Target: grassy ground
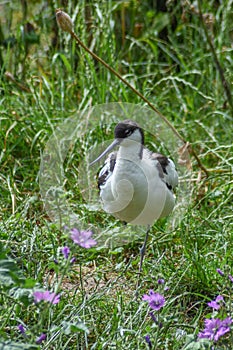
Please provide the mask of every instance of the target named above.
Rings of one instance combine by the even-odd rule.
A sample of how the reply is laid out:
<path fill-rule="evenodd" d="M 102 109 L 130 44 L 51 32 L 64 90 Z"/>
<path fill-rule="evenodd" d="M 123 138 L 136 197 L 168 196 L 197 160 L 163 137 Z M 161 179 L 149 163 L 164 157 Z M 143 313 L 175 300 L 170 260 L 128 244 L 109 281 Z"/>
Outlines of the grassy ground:
<path fill-rule="evenodd" d="M 55 1 L 49 4 L 43 1 L 31 2 L 27 5 L 16 1 L 1 4 L 0 58 L 1 62 L 0 115 L 0 302 L 0 349 L 191 349 L 232 349 L 233 331 L 228 331 L 217 340 L 200 339 L 197 334 L 204 330 L 204 319 L 218 318 L 222 320 L 232 315 L 232 253 L 233 249 L 232 224 L 232 108 L 203 27 L 197 3 L 168 1 L 168 12 L 163 12 L 152 1 L 145 5 L 138 1 L 124 2 L 76 2 L 67 0 L 64 8 L 73 18 L 77 35 L 96 53 L 105 60 L 155 105 L 192 146 L 199 155 L 201 163 L 210 172 L 207 178 L 192 156 L 192 170 L 186 175 L 187 194 L 181 185 L 176 197 L 186 196 L 181 219 L 171 228 L 172 217 L 158 222 L 152 228 L 137 297 L 135 293 L 141 241 L 133 239 L 125 244 L 117 244 L 110 249 L 95 246 L 89 249 L 81 248 L 70 239 L 69 232 L 60 226 L 56 214 L 48 216 L 42 201 L 39 178 L 42 153 L 58 126 L 72 118 L 84 132 L 71 146 L 64 161 L 64 175 L 61 179 L 72 210 L 80 220 L 78 228 L 93 227 L 105 232 L 106 237 L 124 232 L 135 233 L 135 228 L 125 226 L 99 210 L 91 211 L 86 199 L 87 183 L 83 179 L 87 174 L 79 168 L 92 146 L 112 138 L 114 123 L 108 124 L 105 118 L 97 116 L 82 129 L 86 118 L 79 112 L 97 104 L 117 102 L 145 105 L 133 92 L 73 42 L 68 34 L 58 30 L 55 18 L 55 9 L 65 5 Z M 204 24 L 231 90 L 232 84 L 232 1 L 202 1 Z M 165 296 L 165 305 L 158 311 L 153 311 L 142 298 L 151 289 Z M 42 302 L 34 303 L 32 293 L 37 290 L 48 290 L 60 295 L 59 303 Z M 218 295 L 224 296 L 224 303 L 218 311 L 206 305 Z M 66 245 L 71 251 L 67 260 L 61 251 Z M 154 142 L 148 131 L 145 136 L 152 149 Z M 37 338 L 46 333 L 46 340 Z"/>

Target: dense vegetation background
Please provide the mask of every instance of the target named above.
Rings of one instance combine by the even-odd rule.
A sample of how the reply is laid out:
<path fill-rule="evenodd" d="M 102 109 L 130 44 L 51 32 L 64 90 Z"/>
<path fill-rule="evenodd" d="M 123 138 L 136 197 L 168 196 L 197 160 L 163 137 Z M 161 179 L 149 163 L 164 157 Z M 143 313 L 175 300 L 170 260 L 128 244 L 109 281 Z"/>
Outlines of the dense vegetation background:
<path fill-rule="evenodd" d="M 59 349 L 231 349 L 233 341 L 232 330 L 214 340 L 209 338 L 199 339 L 198 334 L 204 327 L 204 319 L 224 319 L 232 316 L 232 253 L 233 249 L 232 224 L 232 127 L 233 105 L 232 101 L 233 27 L 232 1 L 136 1 L 22 1 L 1 1 L 0 6 L 1 25 L 0 30 L 0 209 L 0 349 L 23 349 L 30 348 Z M 114 249 L 83 248 L 74 246 L 67 233 L 55 225 L 46 214 L 40 196 L 38 177 L 41 155 L 47 141 L 59 123 L 90 105 L 119 101 L 145 104 L 133 92 L 91 57 L 57 26 L 54 11 L 62 7 L 72 18 L 76 34 L 93 51 L 107 62 L 145 96 L 174 126 L 185 139 L 191 143 L 202 164 L 208 171 L 208 178 L 192 156 L 191 201 L 181 222 L 172 232 L 166 229 L 166 221 L 158 222 L 153 227 L 142 275 L 142 283 L 136 299 L 135 293 L 140 241 Z M 97 140 L 101 141 L 112 137 L 113 128 L 100 120 L 98 127 L 91 129 L 73 148 L 65 164 L 66 184 L 73 204 L 86 222 L 103 227 L 111 233 L 119 223 L 103 213 L 89 211 L 79 189 L 77 166 L 84 156 L 87 149 Z M 161 292 L 166 298 L 165 306 L 151 316 L 147 305 L 140 299 L 150 289 Z M 38 304 L 33 303 L 33 291 L 43 289 L 60 294 L 59 304 L 42 302 Z M 225 303 L 217 310 L 208 307 L 207 302 L 222 294 Z M 71 251 L 68 259 L 61 247 L 68 246 Z"/>

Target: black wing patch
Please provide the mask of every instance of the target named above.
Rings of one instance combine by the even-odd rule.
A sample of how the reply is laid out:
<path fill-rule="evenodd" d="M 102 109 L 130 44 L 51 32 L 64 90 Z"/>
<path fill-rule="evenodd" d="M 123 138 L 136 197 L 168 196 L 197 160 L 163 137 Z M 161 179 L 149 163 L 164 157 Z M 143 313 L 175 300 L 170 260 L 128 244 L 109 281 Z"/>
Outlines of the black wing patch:
<path fill-rule="evenodd" d="M 163 173 L 167 174 L 167 169 L 166 169 L 169 164 L 169 159 L 165 156 L 161 154 L 157 153 L 152 153 L 152 158 L 158 160 L 158 162 L 159 162 L 162 169 Z"/>
<path fill-rule="evenodd" d="M 172 190 L 177 186 L 178 182 L 178 177 L 174 165 L 172 161 L 170 161 L 170 159 L 163 155 L 158 153 L 152 153 L 152 159 L 154 159 L 158 161 L 157 167 L 158 169 L 160 178 L 163 179 L 166 184 L 167 188 L 170 190 Z M 172 163 L 173 164 L 173 168 L 172 165 Z"/>
<path fill-rule="evenodd" d="M 100 171 L 98 177 L 98 187 L 100 190 L 100 187 L 104 185 L 106 183 L 107 179 L 112 172 L 113 172 L 116 162 L 116 158 L 117 152 L 112 152 L 109 156 L 105 162 L 104 166 L 103 167 Z"/>

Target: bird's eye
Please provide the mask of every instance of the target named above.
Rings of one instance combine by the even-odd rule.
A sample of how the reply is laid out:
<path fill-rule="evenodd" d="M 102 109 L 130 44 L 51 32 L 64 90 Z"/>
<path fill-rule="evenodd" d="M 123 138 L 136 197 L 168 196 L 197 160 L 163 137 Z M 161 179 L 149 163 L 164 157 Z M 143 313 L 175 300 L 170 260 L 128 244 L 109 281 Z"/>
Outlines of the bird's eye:
<path fill-rule="evenodd" d="M 128 136 L 132 133 L 131 129 L 126 129 L 125 131 L 125 135 Z"/>

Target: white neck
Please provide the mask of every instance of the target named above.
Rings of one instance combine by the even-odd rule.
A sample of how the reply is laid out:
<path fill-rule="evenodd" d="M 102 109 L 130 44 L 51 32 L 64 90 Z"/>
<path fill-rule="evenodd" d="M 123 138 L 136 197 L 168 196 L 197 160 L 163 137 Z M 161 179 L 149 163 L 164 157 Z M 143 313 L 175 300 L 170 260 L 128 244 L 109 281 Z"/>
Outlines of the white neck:
<path fill-rule="evenodd" d="M 124 140 L 123 139 L 121 146 L 120 144 L 119 150 L 117 155 L 117 159 L 136 160 L 140 159 L 141 151 L 142 146 L 141 143 L 128 139 Z"/>

